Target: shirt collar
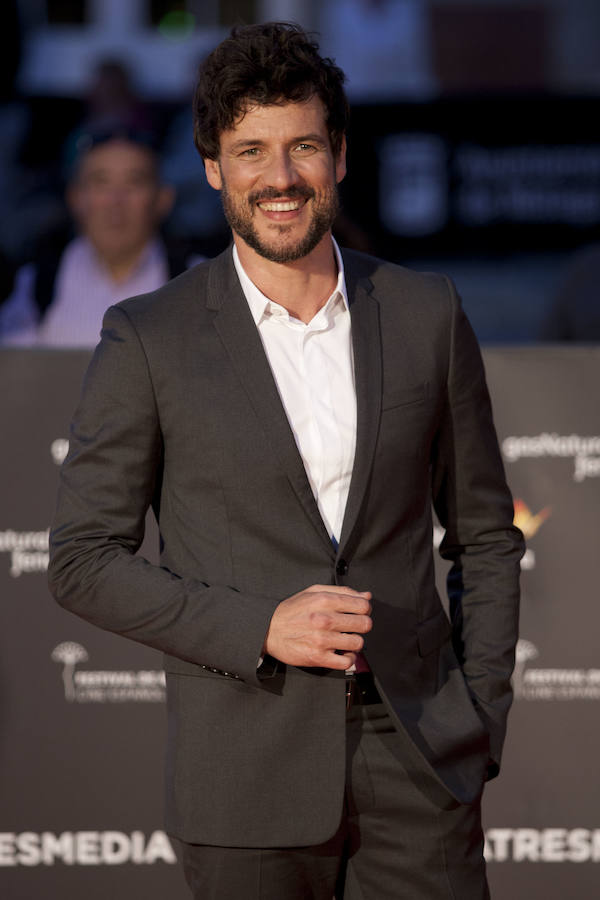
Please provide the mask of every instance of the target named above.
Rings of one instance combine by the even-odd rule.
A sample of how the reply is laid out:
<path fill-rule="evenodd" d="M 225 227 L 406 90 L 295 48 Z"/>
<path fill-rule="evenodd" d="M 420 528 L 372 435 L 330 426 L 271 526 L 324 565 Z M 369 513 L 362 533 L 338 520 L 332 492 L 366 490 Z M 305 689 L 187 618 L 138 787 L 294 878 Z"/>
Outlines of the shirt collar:
<path fill-rule="evenodd" d="M 233 257 L 234 265 L 240 281 L 241 286 L 256 325 L 258 326 L 270 306 L 282 308 L 279 304 L 265 296 L 251 280 L 243 268 L 235 244 L 233 244 Z M 322 309 L 329 305 L 333 305 L 334 299 L 340 298 L 346 310 L 349 309 L 342 256 L 338 245 L 332 235 L 332 242 L 338 270 L 337 285 Z"/>

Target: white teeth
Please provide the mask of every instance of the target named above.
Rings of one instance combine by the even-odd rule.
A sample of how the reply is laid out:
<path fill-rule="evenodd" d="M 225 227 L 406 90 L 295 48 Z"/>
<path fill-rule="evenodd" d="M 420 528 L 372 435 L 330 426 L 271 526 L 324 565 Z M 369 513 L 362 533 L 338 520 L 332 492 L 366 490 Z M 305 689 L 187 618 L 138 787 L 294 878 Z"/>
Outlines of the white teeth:
<path fill-rule="evenodd" d="M 259 205 L 263 210 L 281 212 L 299 209 L 301 205 L 301 201 L 289 201 L 285 202 L 260 202 Z"/>

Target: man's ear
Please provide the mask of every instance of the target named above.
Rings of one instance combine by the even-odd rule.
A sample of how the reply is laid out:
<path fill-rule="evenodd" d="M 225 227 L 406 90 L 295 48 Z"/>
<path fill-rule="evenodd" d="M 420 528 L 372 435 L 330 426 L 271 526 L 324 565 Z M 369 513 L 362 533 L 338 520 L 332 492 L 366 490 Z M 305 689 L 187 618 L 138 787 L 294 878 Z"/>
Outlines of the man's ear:
<path fill-rule="evenodd" d="M 345 134 L 343 135 L 338 155 L 335 162 L 335 166 L 336 182 L 339 183 L 344 179 L 347 170 L 346 167 L 346 147 L 347 147 Z"/>
<path fill-rule="evenodd" d="M 216 190 L 221 190 L 222 186 L 222 181 L 221 172 L 218 160 L 215 160 L 206 158 L 204 161 L 205 171 L 208 183 L 212 187 Z"/>

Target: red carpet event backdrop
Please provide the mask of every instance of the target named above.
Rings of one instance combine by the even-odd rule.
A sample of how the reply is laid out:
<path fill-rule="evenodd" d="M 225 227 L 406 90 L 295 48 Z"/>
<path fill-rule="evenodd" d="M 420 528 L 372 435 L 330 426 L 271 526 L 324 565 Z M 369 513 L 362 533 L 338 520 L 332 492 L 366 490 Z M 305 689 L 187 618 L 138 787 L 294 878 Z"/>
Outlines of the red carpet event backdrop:
<path fill-rule="evenodd" d="M 48 529 L 54 506 L 58 468 L 68 449 L 68 427 L 89 355 L 81 352 L 1 350 L 3 437 L 1 448 L 2 506 L 0 512 L 0 674 L 1 708 L 0 777 L 0 882 L 4 898 L 18 899 L 105 900 L 106 896 L 183 899 L 188 895 L 176 861 L 175 849 L 162 827 L 162 775 L 165 726 L 164 681 L 159 654 L 117 636 L 102 632 L 56 607 L 47 590 Z M 484 354 L 500 443 L 515 502 L 515 520 L 525 533 L 528 549 L 523 561 L 521 630 L 514 681 L 515 697 L 501 778 L 488 786 L 484 802 L 487 856 L 493 900 L 533 897 L 595 899 L 600 881 L 600 609 L 598 589 L 600 482 L 600 347 L 489 347 Z M 156 560 L 156 526 L 151 522 L 142 552 Z M 437 527 L 432 538 L 438 544 L 442 535 Z"/>

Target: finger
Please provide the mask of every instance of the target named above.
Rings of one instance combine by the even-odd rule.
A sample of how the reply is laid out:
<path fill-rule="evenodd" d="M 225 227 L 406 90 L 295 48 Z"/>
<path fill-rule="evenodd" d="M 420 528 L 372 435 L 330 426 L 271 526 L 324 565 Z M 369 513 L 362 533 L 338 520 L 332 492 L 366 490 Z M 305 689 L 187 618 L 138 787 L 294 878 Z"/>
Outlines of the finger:
<path fill-rule="evenodd" d="M 338 634 L 333 637 L 333 644 L 328 645 L 337 651 L 346 653 L 349 652 L 360 652 L 364 646 L 364 640 L 359 634 L 349 633 L 344 634 Z"/>
<path fill-rule="evenodd" d="M 373 594 L 369 591 L 358 591 L 346 585 L 335 585 L 313 585 L 305 589 L 308 592 L 319 592 L 332 594 L 345 595 L 351 597 L 361 597 L 371 599 Z"/>
<path fill-rule="evenodd" d="M 323 654 L 318 664 L 320 667 L 334 669 L 344 671 L 351 668 L 356 662 L 356 653 L 337 653 L 331 650 L 331 652 Z"/>
<path fill-rule="evenodd" d="M 341 633 L 354 633 L 358 634 L 367 633 L 372 629 L 372 621 L 370 617 L 365 615 L 351 614 L 330 612 L 319 609 L 310 614 L 309 618 L 310 626 L 313 632 L 322 634 L 326 640 L 331 640 L 333 635 Z"/>
<path fill-rule="evenodd" d="M 367 615 L 371 612 L 370 593 L 360 594 L 347 594 L 338 593 L 334 594 L 328 593 L 326 601 L 328 606 L 337 612 L 358 615 Z"/>
<path fill-rule="evenodd" d="M 330 626 L 331 630 L 339 632 L 351 632 L 359 634 L 367 634 L 372 628 L 373 623 L 370 616 L 366 615 L 339 613 L 331 617 Z"/>
<path fill-rule="evenodd" d="M 311 617 L 311 623 L 315 632 L 319 632 L 327 636 L 336 635 L 342 633 L 346 633 L 367 634 L 372 628 L 372 619 L 368 616 L 339 613 L 333 614 L 318 612 Z"/>

